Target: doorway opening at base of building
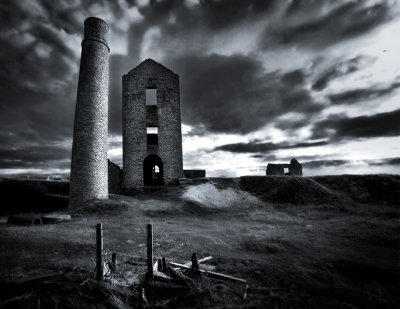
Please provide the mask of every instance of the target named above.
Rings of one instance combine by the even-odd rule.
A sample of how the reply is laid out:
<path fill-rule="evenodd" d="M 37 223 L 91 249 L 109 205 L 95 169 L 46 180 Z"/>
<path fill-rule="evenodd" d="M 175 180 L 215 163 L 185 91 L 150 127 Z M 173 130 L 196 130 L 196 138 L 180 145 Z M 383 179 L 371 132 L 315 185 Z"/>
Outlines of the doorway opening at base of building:
<path fill-rule="evenodd" d="M 145 158 L 143 165 L 144 186 L 153 186 L 155 187 L 164 185 L 163 170 L 163 164 L 161 158 L 156 155 L 150 155 Z"/>

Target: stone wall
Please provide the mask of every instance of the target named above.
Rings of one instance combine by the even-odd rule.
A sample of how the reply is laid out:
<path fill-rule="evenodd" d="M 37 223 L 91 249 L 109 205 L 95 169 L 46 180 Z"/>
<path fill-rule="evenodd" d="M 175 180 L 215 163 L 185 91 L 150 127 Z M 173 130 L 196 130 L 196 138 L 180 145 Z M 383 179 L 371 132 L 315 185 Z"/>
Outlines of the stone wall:
<path fill-rule="evenodd" d="M 120 193 L 121 192 L 122 172 L 121 168 L 116 164 L 109 160 L 108 161 L 108 187 L 109 193 L 116 194 Z"/>
<path fill-rule="evenodd" d="M 268 163 L 266 173 L 266 175 L 284 175 L 284 168 L 282 164 L 274 164 Z"/>
<path fill-rule="evenodd" d="M 108 85 L 109 63 L 109 49 L 107 42 L 108 25 L 103 20 L 91 17 L 85 20 L 84 29 L 84 39 L 82 43 L 82 48 L 78 87 L 74 126 L 70 182 L 69 206 L 75 207 L 83 205 L 87 201 L 93 199 L 108 199 L 108 166 L 107 161 L 108 111 Z"/>
<path fill-rule="evenodd" d="M 187 178 L 193 179 L 196 178 L 205 178 L 206 176 L 206 170 L 184 170 L 183 173 L 184 173 L 184 177 Z"/>
<path fill-rule="evenodd" d="M 298 176 L 302 176 L 302 166 L 297 160 L 293 158 L 290 162 L 290 175 Z"/>
<path fill-rule="evenodd" d="M 164 184 L 183 176 L 182 140 L 181 129 L 180 95 L 179 84 L 179 76 L 160 64 L 148 58 L 122 78 L 123 90 L 122 106 L 123 120 L 123 163 L 124 169 L 123 188 L 128 190 L 134 188 L 140 189 L 143 185 L 143 162 L 148 155 L 154 154 L 161 158 L 163 165 Z M 147 146 L 146 127 L 158 127 L 158 145 Z M 157 106 L 146 106 L 146 88 L 157 88 Z"/>

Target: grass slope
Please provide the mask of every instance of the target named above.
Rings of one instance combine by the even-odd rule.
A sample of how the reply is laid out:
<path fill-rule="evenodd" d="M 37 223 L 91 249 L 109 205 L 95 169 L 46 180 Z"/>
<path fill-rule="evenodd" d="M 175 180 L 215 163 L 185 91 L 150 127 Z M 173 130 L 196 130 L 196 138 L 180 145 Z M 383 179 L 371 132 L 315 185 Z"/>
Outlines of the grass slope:
<path fill-rule="evenodd" d="M 269 177 L 214 178 L 198 180 L 183 180 L 176 186 L 161 192 L 132 196 L 111 195 L 109 200 L 92 202 L 84 208 L 69 210 L 73 218 L 71 222 L 55 225 L 22 226 L 6 224 L 4 220 L 0 222 L 0 281 L 5 282 L 34 275 L 58 272 L 66 268 L 80 268 L 93 275 L 95 255 L 95 223 L 102 222 L 104 226 L 104 247 L 108 254 L 117 252 L 120 276 L 128 282 L 138 282 L 146 267 L 146 223 L 154 223 L 154 258 L 166 256 L 170 260 L 182 263 L 190 259 L 192 252 L 196 252 L 198 257 L 213 256 L 209 263 L 219 272 L 247 279 L 250 287 L 247 299 L 242 301 L 243 285 L 213 279 L 207 307 L 242 308 L 397 308 L 400 301 L 398 291 L 400 275 L 399 176 L 387 175 L 356 176 L 344 175 L 303 178 Z M 173 307 L 166 305 L 157 308 L 204 308 L 206 304 L 193 298 L 175 302 Z M 101 301 L 91 300 L 93 308 L 103 308 Z M 28 298 L 27 306 L 35 304 L 36 298 Z M 77 294 L 70 298 L 79 301 L 81 296 Z M 11 295 L 0 296 L 0 303 Z"/>

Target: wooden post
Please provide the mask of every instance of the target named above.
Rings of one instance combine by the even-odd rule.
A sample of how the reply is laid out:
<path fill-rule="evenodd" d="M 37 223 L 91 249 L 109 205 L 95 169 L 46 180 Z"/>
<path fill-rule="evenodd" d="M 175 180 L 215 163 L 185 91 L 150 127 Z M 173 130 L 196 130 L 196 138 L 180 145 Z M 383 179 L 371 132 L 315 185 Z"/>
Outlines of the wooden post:
<path fill-rule="evenodd" d="M 164 256 L 162 259 L 162 267 L 163 271 L 166 271 L 167 267 L 166 260 Z"/>
<path fill-rule="evenodd" d="M 198 270 L 199 268 L 199 266 L 197 258 L 196 253 L 193 253 L 192 256 L 192 270 Z"/>
<path fill-rule="evenodd" d="M 158 271 L 164 271 L 162 263 L 162 259 L 160 257 L 157 261 L 158 265 Z"/>
<path fill-rule="evenodd" d="M 148 274 L 148 279 L 153 279 L 153 233 L 152 224 L 148 224 L 147 227 L 147 263 L 148 269 L 147 276 Z"/>
<path fill-rule="evenodd" d="M 116 253 L 112 253 L 112 270 L 115 272 L 117 269 L 117 257 Z"/>
<path fill-rule="evenodd" d="M 96 280 L 101 281 L 103 280 L 103 267 L 104 269 L 103 261 L 103 257 L 102 253 L 103 249 L 103 230 L 102 225 L 100 222 L 96 227 Z"/>

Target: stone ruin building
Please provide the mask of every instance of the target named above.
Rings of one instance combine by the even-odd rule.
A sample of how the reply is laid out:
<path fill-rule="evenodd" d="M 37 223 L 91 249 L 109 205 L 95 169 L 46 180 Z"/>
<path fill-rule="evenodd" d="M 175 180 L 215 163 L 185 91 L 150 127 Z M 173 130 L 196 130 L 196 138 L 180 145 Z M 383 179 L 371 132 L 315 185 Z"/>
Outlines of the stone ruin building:
<path fill-rule="evenodd" d="M 205 170 L 183 170 L 179 76 L 167 68 L 151 59 L 147 59 L 122 77 L 123 166 L 123 172 L 118 166 L 107 159 L 108 115 L 108 100 L 109 48 L 107 38 L 109 27 L 103 20 L 91 16 L 84 22 L 84 37 L 82 44 L 81 58 L 75 116 L 71 165 L 69 206 L 75 207 L 93 199 L 107 199 L 109 191 L 116 194 L 122 189 L 127 192 L 133 190 L 144 191 L 148 188 L 161 187 L 174 180 L 185 176 L 189 178 L 205 177 Z"/>
<path fill-rule="evenodd" d="M 124 189 L 137 188 L 153 186 L 162 186 L 166 183 L 175 179 L 183 177 L 183 168 L 182 145 L 179 76 L 162 65 L 148 58 L 122 77 L 122 81 L 123 147 L 123 162 L 124 170 L 123 185 Z"/>
<path fill-rule="evenodd" d="M 266 176 L 273 175 L 281 175 L 298 176 L 302 176 L 302 166 L 295 158 L 291 159 L 290 164 L 274 164 L 268 163 L 266 171 Z"/>

